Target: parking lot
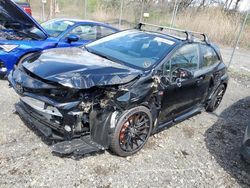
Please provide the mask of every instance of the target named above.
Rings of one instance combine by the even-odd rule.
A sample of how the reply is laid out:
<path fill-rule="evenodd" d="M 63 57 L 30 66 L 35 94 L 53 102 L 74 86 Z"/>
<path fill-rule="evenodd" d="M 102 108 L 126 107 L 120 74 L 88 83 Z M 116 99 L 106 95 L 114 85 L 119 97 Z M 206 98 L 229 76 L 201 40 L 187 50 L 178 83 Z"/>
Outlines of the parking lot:
<path fill-rule="evenodd" d="M 84 187 L 179 187 L 250 187 L 250 166 L 245 163 L 240 159 L 239 151 L 246 125 L 250 122 L 249 116 L 250 112 L 250 80 L 247 74 L 242 75 L 242 72 L 233 71 L 230 73 L 231 79 L 226 94 L 220 107 L 213 115 L 205 112 L 197 116 L 183 122 L 150 138 L 149 141 L 142 151 L 131 157 L 124 158 L 113 155 L 107 151 L 104 153 L 77 159 L 71 158 L 62 158 L 52 155 L 48 143 L 41 137 L 39 133 L 26 126 L 15 112 L 14 105 L 18 100 L 18 97 L 13 90 L 8 87 L 7 81 L 3 80 L 0 81 L 1 94 L 0 101 L 1 106 L 0 111 L 0 123 L 1 127 L 0 132 L 0 187 Z"/>

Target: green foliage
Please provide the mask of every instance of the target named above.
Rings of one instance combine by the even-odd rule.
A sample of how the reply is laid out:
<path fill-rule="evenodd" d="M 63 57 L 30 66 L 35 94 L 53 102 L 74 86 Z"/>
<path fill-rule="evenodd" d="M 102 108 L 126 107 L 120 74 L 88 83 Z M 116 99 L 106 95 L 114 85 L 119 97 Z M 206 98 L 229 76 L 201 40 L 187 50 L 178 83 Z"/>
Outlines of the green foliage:
<path fill-rule="evenodd" d="M 121 4 L 121 0 L 100 0 L 100 3 L 103 8 L 107 11 L 111 11 L 115 9 L 119 9 Z"/>
<path fill-rule="evenodd" d="M 100 0 L 89 0 L 88 3 L 88 11 L 90 12 L 94 12 L 98 6 L 98 4 Z"/>

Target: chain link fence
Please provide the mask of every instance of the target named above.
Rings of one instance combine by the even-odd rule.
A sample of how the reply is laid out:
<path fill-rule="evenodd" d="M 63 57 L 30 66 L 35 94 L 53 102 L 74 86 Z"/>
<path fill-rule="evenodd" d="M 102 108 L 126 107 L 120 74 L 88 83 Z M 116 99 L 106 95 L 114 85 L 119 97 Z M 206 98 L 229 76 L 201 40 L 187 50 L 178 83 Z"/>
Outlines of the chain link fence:
<path fill-rule="evenodd" d="M 160 2 L 152 0 L 151 1 L 139 0 L 70 0 L 54 0 L 53 8 L 51 8 L 51 4 L 52 0 L 42 1 L 44 0 L 30 0 L 30 3 L 33 10 L 33 15 L 37 20 L 42 21 L 48 20 L 48 19 L 65 17 L 70 18 L 87 19 L 91 19 L 95 20 L 109 23 L 114 24 L 121 24 L 121 27 L 128 27 L 133 26 L 141 20 L 143 20 L 143 13 L 149 13 L 149 17 L 144 19 L 147 21 L 152 22 L 156 24 L 162 24 L 169 25 L 171 19 L 173 6 L 173 2 L 164 1 Z M 43 5 L 44 7 L 44 14 L 43 11 Z M 46 2 L 44 4 L 41 2 Z"/>

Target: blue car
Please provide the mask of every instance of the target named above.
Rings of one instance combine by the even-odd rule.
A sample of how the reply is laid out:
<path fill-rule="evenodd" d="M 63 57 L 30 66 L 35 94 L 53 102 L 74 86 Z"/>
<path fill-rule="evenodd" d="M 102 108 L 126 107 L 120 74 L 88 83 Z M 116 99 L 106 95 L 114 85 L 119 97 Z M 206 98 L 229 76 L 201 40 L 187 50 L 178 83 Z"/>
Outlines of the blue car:
<path fill-rule="evenodd" d="M 33 53 L 47 49 L 54 48 L 67 47 L 80 46 L 118 31 L 119 30 L 115 28 L 103 23 L 93 21 L 70 19 L 56 19 L 45 22 L 40 25 L 35 20 L 12 1 L 8 0 L 0 0 L 0 74 L 1 78 L 5 77 L 13 68 L 16 65 L 22 62 L 23 59 Z"/>

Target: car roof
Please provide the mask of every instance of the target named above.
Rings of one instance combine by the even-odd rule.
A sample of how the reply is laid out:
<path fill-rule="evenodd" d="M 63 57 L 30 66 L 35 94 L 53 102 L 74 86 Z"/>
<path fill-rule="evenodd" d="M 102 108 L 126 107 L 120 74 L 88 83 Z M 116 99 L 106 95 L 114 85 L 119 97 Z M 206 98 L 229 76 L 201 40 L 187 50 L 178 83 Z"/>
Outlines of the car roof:
<path fill-rule="evenodd" d="M 174 36 L 159 32 L 155 31 L 144 30 L 132 29 L 128 29 L 130 30 L 139 32 L 146 33 L 150 35 L 152 35 L 166 39 L 172 41 L 176 44 L 179 44 L 183 42 L 184 41 L 179 38 L 175 37 Z"/>
<path fill-rule="evenodd" d="M 157 25 L 149 23 L 139 22 L 135 28 L 139 30 L 143 30 L 148 31 L 144 29 L 141 28 L 147 26 L 157 29 L 156 31 L 168 36 L 178 39 L 184 42 L 188 42 L 191 43 L 195 42 L 202 43 L 206 43 L 207 45 L 211 45 L 211 43 L 208 37 L 205 33 L 194 31 L 177 28 L 165 26 Z M 184 37 L 180 36 L 182 35 L 186 36 Z"/>
<path fill-rule="evenodd" d="M 216 52 L 220 53 L 219 50 L 219 46 L 214 43 L 210 41 L 209 40 L 209 44 L 204 41 L 199 39 L 200 38 L 194 38 L 194 40 L 193 41 L 189 41 L 188 39 L 184 37 L 180 37 L 176 35 L 173 34 L 173 35 L 166 33 L 158 31 L 146 30 L 133 29 L 139 31 L 139 32 L 143 32 L 156 35 L 160 37 L 167 38 L 168 40 L 172 40 L 174 42 L 178 44 L 187 43 L 199 43 L 204 45 L 208 45 L 212 47 Z"/>

